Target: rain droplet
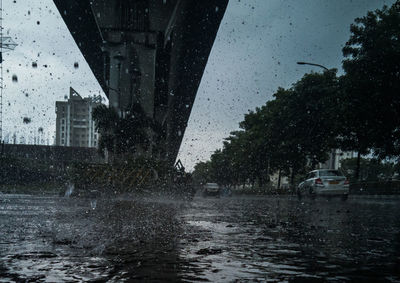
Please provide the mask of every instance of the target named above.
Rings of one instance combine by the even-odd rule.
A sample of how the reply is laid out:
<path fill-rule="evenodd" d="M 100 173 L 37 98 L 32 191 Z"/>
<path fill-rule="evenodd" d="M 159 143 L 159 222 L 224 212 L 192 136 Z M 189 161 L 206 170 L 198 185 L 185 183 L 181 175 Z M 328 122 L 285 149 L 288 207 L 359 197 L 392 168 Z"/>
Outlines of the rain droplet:
<path fill-rule="evenodd" d="M 32 62 L 32 66 L 33 68 L 37 68 L 37 62 Z"/>
<path fill-rule="evenodd" d="M 77 62 L 74 63 L 74 68 L 77 69 L 79 68 L 79 63 Z"/>
<path fill-rule="evenodd" d="M 12 75 L 12 81 L 16 83 L 17 81 L 18 83 L 18 79 L 17 75 L 13 74 L 15 75 Z"/>
<path fill-rule="evenodd" d="M 37 21 L 37 25 L 40 25 L 40 21 Z"/>

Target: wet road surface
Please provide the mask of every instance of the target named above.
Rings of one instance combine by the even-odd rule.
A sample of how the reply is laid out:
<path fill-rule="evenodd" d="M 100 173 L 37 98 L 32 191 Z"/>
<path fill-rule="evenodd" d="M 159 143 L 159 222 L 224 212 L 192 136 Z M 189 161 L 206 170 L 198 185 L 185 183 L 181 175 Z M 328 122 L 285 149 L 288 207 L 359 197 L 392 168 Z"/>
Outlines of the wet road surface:
<path fill-rule="evenodd" d="M 0 194 L 0 282 L 83 282 L 141 282 L 145 281 L 222 282 L 347 282 L 400 282 L 400 198 L 385 198 L 351 197 L 345 202 L 338 199 L 298 200 L 292 197 L 284 196 L 279 197 L 209 198 L 196 197 L 192 202 L 128 197 L 112 199 L 84 199 Z"/>

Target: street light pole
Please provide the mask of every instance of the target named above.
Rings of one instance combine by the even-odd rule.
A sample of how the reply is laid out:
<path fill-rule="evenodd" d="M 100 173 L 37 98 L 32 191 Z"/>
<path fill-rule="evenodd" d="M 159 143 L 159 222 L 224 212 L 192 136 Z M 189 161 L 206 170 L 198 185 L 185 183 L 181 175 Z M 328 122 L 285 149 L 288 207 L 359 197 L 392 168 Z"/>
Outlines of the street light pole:
<path fill-rule="evenodd" d="M 329 69 L 322 65 L 313 63 L 305 62 L 299 61 L 301 62 L 297 62 L 297 64 L 302 65 L 307 65 L 316 66 L 322 68 L 327 71 L 329 71 Z"/>

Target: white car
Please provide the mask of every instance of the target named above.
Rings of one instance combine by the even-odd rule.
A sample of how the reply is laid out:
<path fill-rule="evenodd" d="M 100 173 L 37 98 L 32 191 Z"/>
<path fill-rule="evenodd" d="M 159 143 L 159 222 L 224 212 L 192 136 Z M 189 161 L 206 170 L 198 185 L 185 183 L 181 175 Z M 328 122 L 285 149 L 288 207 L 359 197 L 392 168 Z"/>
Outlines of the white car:
<path fill-rule="evenodd" d="M 324 196 L 341 196 L 345 200 L 347 199 L 349 192 L 349 182 L 345 176 L 338 170 L 326 169 L 318 169 L 320 170 L 315 170 L 308 173 L 305 181 L 302 182 L 298 185 L 297 192 L 299 199 L 303 196 L 309 196 L 313 198 L 319 195 Z"/>
<path fill-rule="evenodd" d="M 220 188 L 218 184 L 216 183 L 206 183 L 203 187 L 203 196 L 209 196 L 207 195 L 218 196 L 219 198 L 220 194 Z"/>

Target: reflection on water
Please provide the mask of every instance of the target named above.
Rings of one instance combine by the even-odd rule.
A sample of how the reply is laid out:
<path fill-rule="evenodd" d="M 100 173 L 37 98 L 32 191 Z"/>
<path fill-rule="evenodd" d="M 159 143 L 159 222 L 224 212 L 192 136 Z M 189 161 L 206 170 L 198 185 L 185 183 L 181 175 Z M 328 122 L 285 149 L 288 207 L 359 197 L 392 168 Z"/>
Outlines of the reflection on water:
<path fill-rule="evenodd" d="M 144 281 L 209 281 L 213 282 L 252 281 L 298 281 L 302 282 L 345 281 L 395 282 L 400 280 L 400 200 L 354 199 L 344 202 L 337 200 L 298 201 L 289 197 L 251 198 L 195 198 L 192 203 L 159 199 L 141 199 L 130 197 L 115 199 L 98 198 L 94 199 L 0 195 L 0 282 L 17 281 L 34 281 L 53 282 L 62 281 L 77 282 L 95 280 L 99 282 Z"/>
<path fill-rule="evenodd" d="M 192 264 L 182 272 L 181 276 L 195 275 L 199 278 L 215 282 L 230 282 L 238 279 L 279 281 L 294 280 L 307 282 L 311 281 L 335 281 L 340 282 L 354 280 L 375 282 L 380 280 L 387 281 L 400 281 L 400 200 L 351 199 L 347 202 L 336 200 L 306 200 L 302 202 L 290 198 L 274 197 L 273 198 L 217 199 L 196 199 L 191 207 L 183 216 L 187 224 L 186 228 L 188 236 L 183 246 L 183 257 Z"/>

